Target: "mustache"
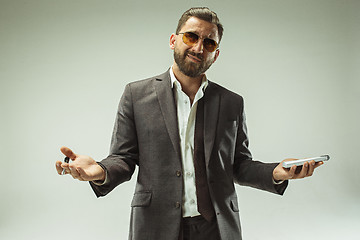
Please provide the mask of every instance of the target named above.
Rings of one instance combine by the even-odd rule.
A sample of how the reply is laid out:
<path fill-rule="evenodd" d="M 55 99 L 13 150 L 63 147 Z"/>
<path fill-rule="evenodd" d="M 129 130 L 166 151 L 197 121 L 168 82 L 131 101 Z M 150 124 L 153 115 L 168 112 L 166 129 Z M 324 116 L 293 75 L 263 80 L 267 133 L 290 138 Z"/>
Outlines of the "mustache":
<path fill-rule="evenodd" d="M 188 50 L 187 49 L 185 53 L 193 56 L 201 60 L 203 60 L 203 56 L 199 53 L 195 53 Z"/>

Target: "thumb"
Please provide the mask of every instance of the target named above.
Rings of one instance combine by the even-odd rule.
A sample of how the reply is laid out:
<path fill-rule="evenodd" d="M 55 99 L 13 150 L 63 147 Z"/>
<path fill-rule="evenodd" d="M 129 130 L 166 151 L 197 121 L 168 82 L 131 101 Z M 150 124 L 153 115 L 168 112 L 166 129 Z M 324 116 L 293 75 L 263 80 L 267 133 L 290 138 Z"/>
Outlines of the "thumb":
<path fill-rule="evenodd" d="M 63 147 L 60 148 L 60 150 L 64 155 L 68 157 L 72 160 L 75 160 L 76 156 L 75 152 L 74 154 L 72 150 L 68 148 L 63 146 Z"/>

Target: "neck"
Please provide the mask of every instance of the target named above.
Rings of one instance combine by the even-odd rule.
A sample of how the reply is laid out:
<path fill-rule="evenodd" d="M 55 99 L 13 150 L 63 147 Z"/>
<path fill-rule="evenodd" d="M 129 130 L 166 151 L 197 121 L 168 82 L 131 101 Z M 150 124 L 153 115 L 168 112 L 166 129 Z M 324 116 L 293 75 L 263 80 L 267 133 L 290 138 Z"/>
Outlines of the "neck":
<path fill-rule="evenodd" d="M 204 74 L 201 75 L 197 77 L 190 77 L 183 74 L 175 63 L 174 64 L 172 68 L 174 75 L 180 83 L 183 91 L 190 99 L 192 103 L 197 92 L 201 85 Z"/>

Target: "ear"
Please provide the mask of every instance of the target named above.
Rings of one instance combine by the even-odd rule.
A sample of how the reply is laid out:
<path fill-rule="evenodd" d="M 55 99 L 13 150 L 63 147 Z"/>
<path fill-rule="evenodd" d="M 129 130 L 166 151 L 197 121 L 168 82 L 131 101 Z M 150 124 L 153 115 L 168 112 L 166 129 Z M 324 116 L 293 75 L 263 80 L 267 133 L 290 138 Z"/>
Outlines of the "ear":
<path fill-rule="evenodd" d="M 174 50 L 175 46 L 176 38 L 177 35 L 173 33 L 170 37 L 170 44 L 169 42 L 170 49 Z"/>
<path fill-rule="evenodd" d="M 215 56 L 213 62 L 214 63 L 217 59 L 220 53 L 220 51 L 218 48 L 215 53 Z"/>

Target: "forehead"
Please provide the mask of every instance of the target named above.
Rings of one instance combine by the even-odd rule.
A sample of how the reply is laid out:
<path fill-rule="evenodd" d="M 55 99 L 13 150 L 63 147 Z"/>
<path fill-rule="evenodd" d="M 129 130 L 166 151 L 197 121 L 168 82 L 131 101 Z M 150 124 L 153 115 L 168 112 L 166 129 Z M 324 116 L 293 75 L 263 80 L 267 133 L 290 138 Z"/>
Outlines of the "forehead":
<path fill-rule="evenodd" d="M 216 25 L 212 23 L 205 21 L 195 17 L 190 17 L 181 28 L 180 32 L 192 32 L 196 33 L 202 37 L 205 37 L 218 40 L 218 29 Z"/>

